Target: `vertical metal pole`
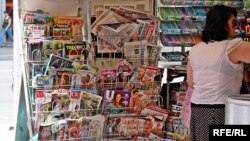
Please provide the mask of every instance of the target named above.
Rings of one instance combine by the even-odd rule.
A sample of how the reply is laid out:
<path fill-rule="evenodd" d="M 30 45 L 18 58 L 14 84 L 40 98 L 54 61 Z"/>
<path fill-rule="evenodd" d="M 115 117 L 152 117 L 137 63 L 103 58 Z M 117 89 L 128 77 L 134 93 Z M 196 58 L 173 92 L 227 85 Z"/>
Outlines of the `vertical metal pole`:
<path fill-rule="evenodd" d="M 91 41 L 91 35 L 90 33 L 89 28 L 91 24 L 90 18 L 91 20 L 90 13 L 89 4 L 89 0 L 83 0 L 82 5 L 82 15 L 84 19 L 84 22 L 86 22 L 84 25 L 84 33 L 86 40 Z"/>
<path fill-rule="evenodd" d="M 28 84 L 26 77 L 25 65 L 24 58 L 24 54 L 22 50 L 23 48 L 22 31 L 21 14 L 21 6 L 20 0 L 13 0 L 14 7 L 14 23 L 13 21 L 14 27 L 14 40 L 13 51 L 14 81 L 14 94 L 15 96 L 14 101 L 15 105 L 14 106 L 14 110 L 16 113 L 15 118 L 16 116 L 16 123 L 15 134 L 16 140 L 26 140 L 31 139 L 33 138 L 32 121 L 31 110 L 31 106 L 32 106 L 29 100 L 28 88 L 27 84 Z"/>

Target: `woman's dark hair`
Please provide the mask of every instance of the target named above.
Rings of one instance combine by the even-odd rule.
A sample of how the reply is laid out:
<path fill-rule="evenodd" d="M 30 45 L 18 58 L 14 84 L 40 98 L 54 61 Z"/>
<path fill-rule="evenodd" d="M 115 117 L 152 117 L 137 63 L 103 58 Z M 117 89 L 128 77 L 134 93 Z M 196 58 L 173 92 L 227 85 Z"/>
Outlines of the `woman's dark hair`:
<path fill-rule="evenodd" d="M 224 40 L 228 38 L 228 20 L 229 20 L 231 16 L 233 16 L 237 17 L 237 13 L 236 9 L 227 6 L 221 5 L 215 5 L 215 6 L 211 8 L 207 15 L 205 28 L 204 29 L 202 33 L 202 40 L 207 43 L 210 41 L 214 40 L 216 41 L 220 41 Z"/>

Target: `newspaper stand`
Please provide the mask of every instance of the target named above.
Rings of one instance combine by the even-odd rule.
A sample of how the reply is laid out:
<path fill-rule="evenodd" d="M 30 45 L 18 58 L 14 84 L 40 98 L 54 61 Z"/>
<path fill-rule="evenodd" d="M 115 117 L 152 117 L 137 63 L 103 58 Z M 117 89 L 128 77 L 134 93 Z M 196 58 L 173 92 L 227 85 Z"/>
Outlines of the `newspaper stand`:
<path fill-rule="evenodd" d="M 26 0 L 22 1 L 14 0 L 14 4 L 16 8 L 14 10 L 15 34 L 16 35 L 15 40 L 15 47 L 20 53 L 20 58 L 16 57 L 18 58 L 14 61 L 20 62 L 21 65 L 19 75 L 20 73 L 20 80 L 15 80 L 20 85 L 16 89 L 16 93 L 18 96 L 16 100 L 18 108 L 17 109 L 17 116 L 15 132 L 15 140 L 20 141 L 18 140 L 26 141 L 30 140 L 34 140 L 34 135 L 33 114 L 33 110 L 34 106 L 32 102 L 32 96 L 30 93 L 30 83 L 28 79 L 30 74 L 27 69 L 31 63 L 37 63 L 40 61 L 32 61 L 28 59 L 27 49 L 27 40 L 24 39 L 23 34 L 23 25 L 22 20 L 23 12 L 29 10 L 36 10 L 41 9 L 46 11 L 53 15 L 54 14 L 63 15 L 67 14 L 72 16 L 76 16 L 77 10 L 79 15 L 81 15 L 86 19 L 84 29 L 85 33 L 88 33 L 88 14 L 88 6 L 89 0 L 77 0 L 73 1 L 61 0 L 49 1 L 47 0 L 42 2 L 38 0 Z M 72 9 L 65 10 L 65 5 L 66 7 L 70 6 Z M 88 34 L 84 34 L 87 36 L 81 36 L 88 38 Z M 58 8 L 54 8 L 56 3 Z M 81 9 L 87 10 L 82 12 Z"/>
<path fill-rule="evenodd" d="M 37 107 L 39 107 L 39 103 L 36 103 L 35 98 L 32 94 L 34 87 L 36 91 L 41 90 L 45 90 L 51 87 L 39 86 L 33 86 L 33 81 L 29 79 L 31 78 L 30 69 L 32 63 L 39 63 L 43 60 L 41 60 L 42 53 L 38 51 L 34 51 L 30 52 L 28 50 L 31 40 L 24 40 L 24 36 L 21 36 L 22 40 L 22 49 L 21 53 L 22 55 L 21 59 L 22 67 L 22 78 L 20 88 L 19 105 L 18 114 L 17 118 L 18 118 L 16 129 L 16 140 L 37 140 L 39 137 L 37 133 L 37 119 L 42 120 L 39 117 L 44 115 L 49 116 L 49 114 L 54 116 L 57 114 L 56 111 L 51 111 L 47 110 L 43 111 L 37 111 Z M 113 125 L 112 123 L 107 123 L 102 125 L 98 122 L 103 119 L 99 117 L 94 118 L 87 115 L 91 112 L 93 114 L 101 113 L 101 114 L 105 113 L 107 109 L 102 108 L 92 109 L 80 109 L 75 113 L 86 115 L 79 121 L 84 122 L 92 121 L 91 126 L 92 130 L 88 131 L 87 135 L 91 134 L 91 136 L 80 137 L 76 139 L 91 139 L 100 140 L 105 138 L 109 138 L 115 136 L 122 136 L 129 135 L 133 132 L 126 127 L 119 127 L 119 128 L 119 132 L 114 132 L 114 128 L 118 129 L 118 127 Z M 137 66 L 144 65 L 152 65 L 157 66 L 158 60 L 157 55 L 152 57 L 147 58 L 127 55 L 122 50 L 119 55 L 115 53 L 111 53 L 105 54 L 101 53 L 99 55 L 93 54 L 89 57 L 93 57 L 89 63 L 98 66 L 98 63 L 101 64 L 109 62 L 103 60 L 110 60 L 111 63 L 109 65 L 113 67 L 118 63 L 111 64 L 114 60 L 121 61 L 119 60 L 129 59 L 133 62 L 138 62 Z M 156 95 L 151 99 L 143 101 L 146 103 L 152 103 L 156 106 L 161 107 L 163 99 L 159 94 L 160 89 L 161 81 L 157 81 L 155 84 L 147 83 L 146 85 L 141 82 L 136 82 L 131 82 L 135 87 L 146 90 L 149 89 L 156 91 Z M 126 123 L 127 119 L 123 119 L 125 117 L 135 119 L 134 122 L 139 123 L 135 129 L 140 129 L 147 120 L 148 114 L 132 115 L 127 112 L 122 113 L 112 114 L 109 113 L 106 115 L 108 119 L 112 118 L 117 119 L 117 118 L 122 119 Z M 116 87 L 124 87 L 129 82 L 112 81 L 101 82 L 97 84 L 97 90 L 100 92 L 106 89 L 111 89 L 115 90 L 120 88 Z M 74 1 L 77 5 L 77 9 L 87 9 L 88 1 Z M 73 126 L 74 122 L 69 120 L 67 124 L 68 132 L 73 132 L 75 127 Z M 29 0 L 27 0 L 22 3 L 20 3 L 21 7 L 19 7 L 22 11 L 29 10 L 29 7 L 25 9 L 25 4 L 32 2 Z M 85 30 L 88 34 L 88 17 L 87 12 L 81 14 L 87 20 L 87 24 L 85 24 Z M 67 110 L 60 111 L 60 114 L 66 114 L 70 112 L 72 117 L 74 112 Z M 125 106 L 120 109 L 124 111 L 128 111 L 131 108 Z M 56 105 L 53 104 L 58 102 L 56 100 L 52 101 L 52 109 L 54 110 Z M 70 85 L 56 85 L 52 87 L 68 87 Z M 139 39 L 139 48 L 141 49 L 143 40 Z M 67 5 L 69 2 L 66 0 L 60 4 L 64 3 L 62 7 Z M 39 43 L 43 38 L 37 40 L 31 42 L 33 43 Z M 18 30 L 22 31 L 23 27 L 21 22 Z M 95 41 L 93 39 L 91 51 L 95 45 Z M 59 75 L 54 75 L 56 82 L 59 78 Z M 128 40 L 135 37 L 121 37 L 124 39 L 128 38 Z M 88 41 L 89 37 L 87 36 L 82 36 L 85 37 Z M 159 125 L 164 129 L 164 124 Z M 163 134 L 162 130 L 158 135 Z M 158 36 L 156 33 L 157 37 L 153 40 L 157 40 Z M 87 107 L 86 103 L 82 106 Z M 44 1 L 49 3 L 52 1 Z M 156 53 L 160 53 L 159 49 Z M 21 20 L 21 15 L 18 19 Z M 38 1 L 33 3 L 39 3 Z M 63 101 L 67 103 L 67 100 Z M 158 116 L 156 113 L 154 116 Z M 110 36 L 109 38 L 114 38 Z M 105 57 L 107 55 L 110 57 Z M 115 78 L 117 75 L 115 73 Z"/>

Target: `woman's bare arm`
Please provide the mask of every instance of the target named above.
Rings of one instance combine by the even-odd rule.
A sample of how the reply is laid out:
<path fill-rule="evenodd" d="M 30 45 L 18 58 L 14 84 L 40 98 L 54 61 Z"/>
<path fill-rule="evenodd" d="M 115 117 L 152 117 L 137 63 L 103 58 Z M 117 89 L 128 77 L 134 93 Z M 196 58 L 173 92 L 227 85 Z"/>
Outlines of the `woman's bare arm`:
<path fill-rule="evenodd" d="M 188 87 L 194 88 L 193 87 L 193 72 L 192 67 L 190 61 L 188 61 L 187 66 L 187 79 Z"/>

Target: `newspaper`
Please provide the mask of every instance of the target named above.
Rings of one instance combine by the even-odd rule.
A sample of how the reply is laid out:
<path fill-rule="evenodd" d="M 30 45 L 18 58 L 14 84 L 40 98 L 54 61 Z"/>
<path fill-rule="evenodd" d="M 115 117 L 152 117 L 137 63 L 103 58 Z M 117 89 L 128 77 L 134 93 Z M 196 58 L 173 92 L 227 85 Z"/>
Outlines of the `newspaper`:
<path fill-rule="evenodd" d="M 145 40 L 141 40 L 143 41 L 126 42 L 124 45 L 124 54 L 129 63 L 130 63 L 134 66 L 148 65 L 148 61 L 147 60 L 148 56 L 147 49 L 147 41 Z"/>
<path fill-rule="evenodd" d="M 108 24 L 123 23 L 129 22 L 129 20 L 121 16 L 114 12 L 109 10 L 105 10 L 96 20 L 91 26 L 90 29 L 91 27 L 91 32 L 96 35 L 97 33 L 98 27 L 101 25 Z"/>
<path fill-rule="evenodd" d="M 161 47 L 159 46 L 154 45 L 150 44 L 148 44 L 147 47 L 148 58 L 148 62 L 150 66 L 157 66 L 159 58 L 160 53 L 161 51 Z"/>
<path fill-rule="evenodd" d="M 121 52 L 125 42 L 129 41 L 132 37 L 138 33 L 139 25 L 135 23 L 124 23 L 122 24 L 113 24 L 100 26 L 100 28 L 98 32 L 98 37 L 108 44 L 114 47 L 114 51 L 117 52 Z M 98 42 L 99 47 L 101 44 L 100 43 L 102 42 Z M 101 48 L 97 48 L 99 49 Z M 100 52 L 102 52 L 101 50 Z"/>

